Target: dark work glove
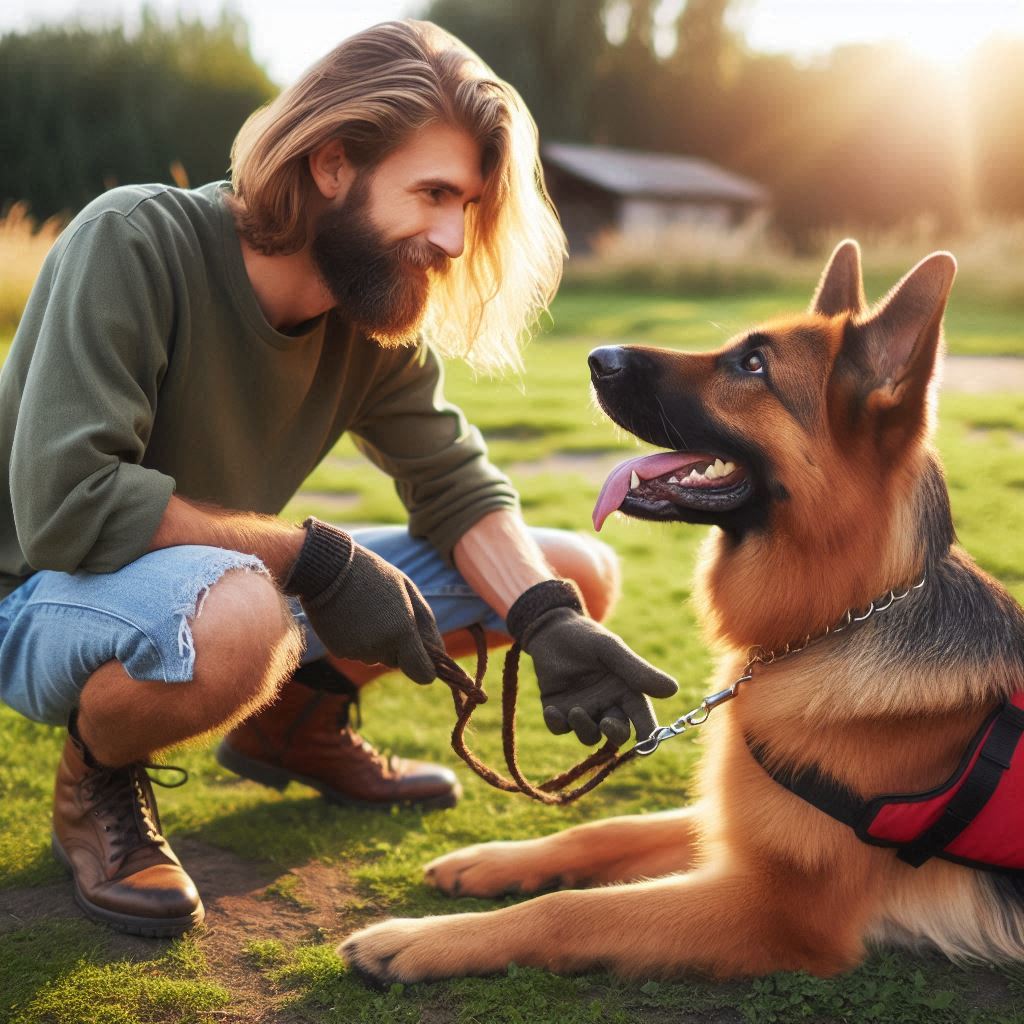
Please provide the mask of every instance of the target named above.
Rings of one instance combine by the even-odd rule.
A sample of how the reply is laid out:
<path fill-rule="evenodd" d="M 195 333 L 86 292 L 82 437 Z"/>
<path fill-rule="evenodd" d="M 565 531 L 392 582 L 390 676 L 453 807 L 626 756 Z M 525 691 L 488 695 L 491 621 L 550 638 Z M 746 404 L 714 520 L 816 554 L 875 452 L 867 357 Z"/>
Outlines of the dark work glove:
<path fill-rule="evenodd" d="M 566 581 L 548 581 L 532 587 L 519 597 L 507 614 L 509 632 L 531 656 L 538 679 L 545 722 L 552 733 L 563 734 L 572 730 L 583 744 L 597 744 L 602 733 L 617 746 L 629 740 L 631 722 L 639 741 L 646 738 L 658 726 L 649 697 L 668 697 L 678 692 L 676 682 L 631 651 L 621 639 L 584 615 L 577 587 Z"/>
<path fill-rule="evenodd" d="M 297 596 L 316 633 L 334 656 L 397 667 L 419 684 L 430 683 L 437 675 L 427 646 L 445 649 L 433 615 L 415 584 L 399 570 L 355 541 L 345 532 L 311 517 L 302 523 L 308 535 L 283 588 L 285 592 Z"/>

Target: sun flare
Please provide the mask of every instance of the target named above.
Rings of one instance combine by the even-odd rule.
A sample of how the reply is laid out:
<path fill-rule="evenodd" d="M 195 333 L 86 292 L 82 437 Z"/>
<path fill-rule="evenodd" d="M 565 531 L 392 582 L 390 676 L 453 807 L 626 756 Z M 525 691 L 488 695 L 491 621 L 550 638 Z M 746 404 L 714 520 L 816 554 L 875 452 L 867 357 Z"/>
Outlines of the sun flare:
<path fill-rule="evenodd" d="M 909 8 L 902 18 L 905 25 L 904 41 L 909 48 L 937 64 L 955 67 L 962 66 L 980 45 L 993 37 L 1024 34 L 1024 4 L 1014 3 L 968 2 L 892 5 L 893 14 L 898 14 L 903 6 Z M 919 9 L 925 6 L 929 9 L 923 11 Z"/>
<path fill-rule="evenodd" d="M 1024 3 L 1019 0 L 864 0 L 854 3 L 847 0 L 761 0 L 741 10 L 749 44 L 754 48 L 791 52 L 807 57 L 822 53 L 834 47 L 856 42 L 894 42 L 937 65 L 953 69 L 963 66 L 978 47 L 993 37 L 1024 36 Z"/>

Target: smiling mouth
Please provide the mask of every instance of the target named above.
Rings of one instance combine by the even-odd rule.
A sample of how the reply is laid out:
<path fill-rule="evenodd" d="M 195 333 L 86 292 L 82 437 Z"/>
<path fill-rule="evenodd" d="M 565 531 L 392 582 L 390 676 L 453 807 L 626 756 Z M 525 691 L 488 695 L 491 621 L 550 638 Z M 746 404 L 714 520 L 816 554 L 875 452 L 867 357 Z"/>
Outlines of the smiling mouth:
<path fill-rule="evenodd" d="M 611 512 L 618 511 L 636 518 L 664 520 L 685 520 L 687 511 L 718 512 L 732 510 L 745 502 L 754 491 L 748 471 L 735 460 L 723 455 L 674 451 L 626 460 L 611 471 L 599 495 L 593 513 L 593 525 L 598 532 Z"/>

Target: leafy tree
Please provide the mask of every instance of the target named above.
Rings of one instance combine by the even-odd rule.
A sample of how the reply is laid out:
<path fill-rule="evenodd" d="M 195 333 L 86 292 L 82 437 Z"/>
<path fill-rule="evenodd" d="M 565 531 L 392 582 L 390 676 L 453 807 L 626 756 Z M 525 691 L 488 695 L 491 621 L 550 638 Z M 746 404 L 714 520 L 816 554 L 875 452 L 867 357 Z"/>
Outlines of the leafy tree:
<path fill-rule="evenodd" d="M 852 224 L 894 225 L 925 214 L 952 228 L 969 208 L 966 126 L 948 80 L 894 47 L 848 46 L 805 67 L 784 56 L 750 53 L 726 23 L 731 0 L 685 0 L 673 24 L 677 44 L 667 53 L 654 27 L 665 9 L 660 0 L 461 0 L 433 0 L 425 14 L 458 36 L 522 93 L 545 139 L 589 142 L 703 156 L 764 183 L 772 193 L 778 223 L 795 240 L 811 239 L 824 228 Z M 195 184 L 225 175 L 231 139 L 247 115 L 272 96 L 276 88 L 250 54 L 245 24 L 228 12 L 213 26 L 181 17 L 167 25 L 148 12 L 138 32 L 53 28 L 0 37 L 0 203 L 27 198 L 38 217 L 81 206 L 104 188 L 122 181 L 166 180 L 177 160 Z M 976 194 L 983 209 L 996 214 L 1024 212 L 1024 142 L 1008 127 L 1024 118 L 1024 42 L 1003 41 L 992 44 L 977 57 L 971 97 Z"/>
<path fill-rule="evenodd" d="M 773 194 L 777 222 L 796 242 L 810 241 L 825 228 L 857 226 L 893 226 L 927 216 L 947 230 L 957 227 L 967 205 L 962 126 L 951 113 L 957 109 L 949 82 L 923 62 L 913 60 L 897 47 L 857 46 L 837 50 L 825 60 L 805 69 L 795 66 L 787 57 L 758 55 L 748 56 L 727 96 L 719 160 L 767 185 Z"/>
<path fill-rule="evenodd" d="M 167 25 L 147 11 L 138 32 L 130 36 L 120 27 L 92 30 L 79 27 L 46 28 L 0 37 L 0 204 L 25 199 L 38 218 L 78 209 L 101 191 L 117 183 L 169 180 L 172 164 L 179 163 L 194 184 L 226 175 L 230 143 L 245 117 L 274 94 L 276 88 L 250 55 L 246 25 L 237 15 L 225 11 L 214 26 L 181 17 Z"/>
<path fill-rule="evenodd" d="M 522 0 L 514 5 L 495 0 L 434 0 L 425 17 L 447 29 L 479 54 L 499 75 L 517 87 L 546 137 L 581 141 L 588 137 L 593 113 L 593 91 L 603 57 L 609 46 L 603 22 L 604 0 Z"/>
<path fill-rule="evenodd" d="M 628 0 L 624 38 L 616 45 L 607 47 L 603 59 L 595 67 L 596 72 L 593 87 L 593 116 L 590 122 L 589 140 L 641 149 L 665 148 L 662 134 L 663 120 L 658 110 L 657 93 L 662 83 L 661 66 L 654 49 L 654 19 L 657 0 Z"/>
<path fill-rule="evenodd" d="M 850 46 L 806 67 L 791 59 L 748 52 L 726 22 L 731 0 L 686 0 L 675 21 L 676 48 L 659 54 L 654 26 L 661 7 L 659 0 L 566 0 L 555 5 L 528 0 L 512 7 L 501 0 L 434 0 L 427 14 L 473 46 L 498 72 L 517 86 L 534 113 L 544 138 L 573 140 L 703 156 L 767 185 L 773 196 L 777 222 L 796 241 L 810 240 L 824 228 L 854 224 L 889 226 L 927 215 L 946 228 L 956 227 L 968 204 L 963 129 L 950 83 L 922 62 L 891 46 Z M 1024 82 L 1024 46 L 1004 49 L 992 58 L 1005 73 L 989 75 L 987 89 L 978 89 L 976 106 L 989 112 L 980 169 L 1004 208 L 1024 208 L 1021 171 L 1024 148 L 1004 127 L 1024 116 L 1024 83 L 1003 94 L 1004 81 Z M 613 15 L 626 26 L 611 43 L 607 29 Z"/>

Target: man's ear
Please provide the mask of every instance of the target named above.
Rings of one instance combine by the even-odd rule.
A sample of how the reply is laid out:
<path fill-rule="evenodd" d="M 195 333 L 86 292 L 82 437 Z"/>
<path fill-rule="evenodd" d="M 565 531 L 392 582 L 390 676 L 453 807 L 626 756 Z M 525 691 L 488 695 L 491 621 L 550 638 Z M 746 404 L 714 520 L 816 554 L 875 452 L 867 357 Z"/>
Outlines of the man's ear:
<path fill-rule="evenodd" d="M 916 405 L 919 398 L 922 403 L 934 369 L 942 335 L 942 320 L 956 271 L 956 261 L 949 252 L 937 252 L 923 259 L 897 284 L 875 309 L 855 323 L 851 340 L 860 349 L 858 361 L 871 375 L 868 407 L 880 410 Z"/>
<path fill-rule="evenodd" d="M 312 151 L 307 158 L 311 175 L 316 186 L 323 197 L 329 201 L 343 199 L 356 176 L 356 170 L 346 156 L 343 142 L 337 138 L 332 138 Z"/>
<path fill-rule="evenodd" d="M 852 239 L 846 239 L 837 246 L 823 271 L 808 311 L 826 316 L 836 316 L 844 313 L 861 314 L 866 305 L 862 281 L 860 250 L 858 243 Z"/>

